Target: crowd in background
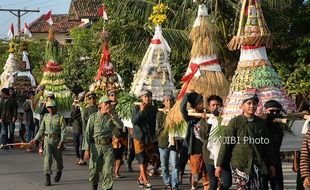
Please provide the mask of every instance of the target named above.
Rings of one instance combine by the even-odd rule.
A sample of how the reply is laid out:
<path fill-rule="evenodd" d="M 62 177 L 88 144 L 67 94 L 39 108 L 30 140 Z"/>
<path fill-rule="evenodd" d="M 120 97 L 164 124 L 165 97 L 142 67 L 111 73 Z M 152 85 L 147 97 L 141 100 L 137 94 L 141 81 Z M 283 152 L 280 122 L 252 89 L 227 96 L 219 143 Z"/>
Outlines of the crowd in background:
<path fill-rule="evenodd" d="M 99 98 L 95 93 L 87 92 L 82 92 L 76 95 L 72 107 L 70 121 L 66 123 L 72 126 L 72 134 L 76 159 L 74 163 L 81 166 L 89 164 L 91 189 L 97 189 L 99 181 L 99 170 L 103 171 L 102 189 L 112 189 L 113 185 L 112 175 L 117 178 L 123 178 L 120 168 L 126 158 L 128 172 L 133 172 L 132 163 L 135 158 L 139 166 L 139 176 L 137 176 L 137 186 L 146 189 L 153 189 L 148 176 L 162 175 L 164 185 L 166 190 L 177 190 L 182 183 L 186 165 L 189 161 L 191 172 L 190 180 L 191 190 L 197 189 L 200 179 L 204 190 L 229 189 L 234 183 L 238 189 L 268 189 L 268 182 L 273 190 L 284 190 L 280 148 L 284 134 L 284 128 L 279 123 L 274 123 L 273 119 L 281 117 L 285 111 L 280 103 L 274 100 L 267 101 L 264 106 L 268 117 L 263 119 L 255 115 L 257 107 L 259 101 L 255 93 L 249 92 L 243 94 L 241 104 L 242 114 L 232 119 L 227 128 L 222 134 L 223 139 L 216 138 L 213 133 L 219 125 L 218 117 L 223 106 L 223 101 L 221 97 L 214 95 L 203 97 L 195 92 L 186 93 L 180 104 L 180 110 L 187 127 L 185 139 L 175 138 L 165 124 L 165 119 L 175 102 L 173 95 L 164 95 L 162 104 L 163 109 L 158 112 L 158 106 L 153 103 L 151 91 L 143 91 L 140 96 L 140 104 L 133 107 L 131 120 L 133 127 L 124 126 L 117 114 L 115 108 L 118 103 L 116 91 L 110 91 L 105 95 Z M 10 144 L 17 142 L 33 142 L 40 125 L 34 118 L 34 91 L 24 92 L 25 99 L 19 104 L 13 88 L 3 88 L 1 92 L 0 105 L 1 133 L 0 140 L 1 144 L 0 149 L 6 149 L 11 148 Z M 301 153 L 301 177 L 306 180 L 299 188 L 310 187 L 310 136 L 309 131 L 305 137 Z M 40 111 L 40 121 L 47 114 L 52 113 L 47 109 L 54 106 L 57 111 L 57 105 L 51 104 L 48 108 L 45 104 L 54 100 L 55 96 L 51 93 L 47 97 L 46 101 L 42 101 L 38 106 Z M 246 142 L 246 137 L 259 138 L 265 138 L 269 140 L 267 144 Z M 14 139 L 15 124 L 19 119 L 20 125 L 18 139 Z M 36 139 L 42 155 L 44 145 L 43 141 Z M 190 108 L 201 115 L 197 116 L 190 116 L 188 110 Z M 104 129 L 98 137 L 98 126 Z M 113 160 L 109 160 L 104 156 L 112 154 Z M 213 114 L 210 118 L 206 117 L 206 113 Z M 236 137 L 239 141 L 232 141 L 232 137 Z M 32 152 L 32 147 L 28 147 L 27 151 Z M 106 131 L 111 125 L 113 129 Z M 106 147 L 110 147 L 112 152 Z"/>

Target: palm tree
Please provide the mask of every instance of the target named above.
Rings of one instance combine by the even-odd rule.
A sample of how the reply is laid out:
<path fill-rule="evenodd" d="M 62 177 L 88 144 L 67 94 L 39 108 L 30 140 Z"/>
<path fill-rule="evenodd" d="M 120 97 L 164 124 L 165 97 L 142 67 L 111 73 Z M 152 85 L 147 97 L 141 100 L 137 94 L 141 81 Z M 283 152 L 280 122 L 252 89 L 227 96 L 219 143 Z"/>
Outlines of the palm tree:
<path fill-rule="evenodd" d="M 168 15 L 168 21 L 163 26 L 163 34 L 172 48 L 171 61 L 173 69 L 175 73 L 175 77 L 179 82 L 187 66 L 189 59 L 191 44 L 188 35 L 196 15 L 197 8 L 197 4 L 190 0 L 177 0 L 173 1 L 163 0 L 132 0 L 112 1 L 104 0 L 111 19 L 106 27 L 108 31 L 112 34 L 110 40 L 112 57 L 116 62 L 131 63 L 135 64 L 130 69 L 137 68 L 146 50 L 150 40 L 155 30 L 149 26 L 148 19 L 152 12 L 152 7 L 156 4 L 160 2 L 166 3 L 169 7 Z M 226 45 L 234 34 L 238 24 L 240 0 L 196 0 L 200 2 L 205 1 L 209 9 L 210 15 L 219 33 L 219 38 L 220 56 L 222 65 L 225 69 L 229 79 L 233 74 L 238 58 L 235 52 L 231 52 L 227 50 Z M 277 14 L 282 16 L 281 11 L 290 5 L 291 0 L 262 0 L 264 8 L 272 14 Z M 118 64 L 123 68 L 128 68 L 128 65 Z M 269 26 L 273 24 L 267 22 Z M 276 23 L 278 20 L 274 20 Z"/>

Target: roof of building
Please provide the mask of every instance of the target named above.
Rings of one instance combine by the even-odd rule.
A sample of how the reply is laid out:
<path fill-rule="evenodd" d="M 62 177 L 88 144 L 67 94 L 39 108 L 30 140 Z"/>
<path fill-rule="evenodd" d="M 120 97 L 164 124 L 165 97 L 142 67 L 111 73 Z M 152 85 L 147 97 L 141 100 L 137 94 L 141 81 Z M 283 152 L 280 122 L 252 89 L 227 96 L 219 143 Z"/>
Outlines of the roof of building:
<path fill-rule="evenodd" d="M 102 5 L 102 0 L 72 0 L 70 6 L 68 16 L 69 14 L 69 20 L 79 20 L 85 18 L 91 19 L 96 18 L 98 18 L 98 9 L 100 5 L 101 3 Z"/>
<path fill-rule="evenodd" d="M 53 14 L 52 17 L 53 23 L 52 27 L 55 33 L 66 33 L 70 31 L 73 28 L 80 25 L 82 21 L 78 20 L 69 20 L 67 14 Z M 32 33 L 48 33 L 50 25 L 44 20 L 45 13 L 43 15 L 31 23 L 30 22 L 29 28 Z"/>

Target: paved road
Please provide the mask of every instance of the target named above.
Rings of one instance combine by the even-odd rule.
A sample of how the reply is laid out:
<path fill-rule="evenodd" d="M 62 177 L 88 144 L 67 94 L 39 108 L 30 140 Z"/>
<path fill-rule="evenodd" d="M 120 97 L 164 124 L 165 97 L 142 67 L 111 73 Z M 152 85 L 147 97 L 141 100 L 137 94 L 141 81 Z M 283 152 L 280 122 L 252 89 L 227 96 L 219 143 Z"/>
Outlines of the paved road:
<path fill-rule="evenodd" d="M 64 152 L 64 164 L 65 168 L 63 174 L 62 180 L 56 184 L 52 182 L 52 187 L 44 187 L 44 177 L 42 173 L 42 158 L 36 152 L 28 153 L 23 149 L 0 150 L 0 190 L 41 190 L 45 189 L 56 190 L 84 190 L 88 189 L 88 166 L 78 166 L 73 163 L 75 160 L 73 149 L 69 147 Z M 129 173 L 126 171 L 126 165 L 123 165 L 121 174 L 126 177 L 119 179 L 115 179 L 114 188 L 116 190 L 137 190 L 142 189 L 136 186 L 136 180 L 138 172 Z M 283 162 L 284 166 L 285 188 L 290 190 L 295 189 L 296 184 L 295 183 L 296 176 L 291 169 L 291 163 Z M 151 177 L 150 180 L 155 190 L 164 189 L 161 177 Z M 189 185 L 183 185 L 179 188 L 188 190 L 190 189 Z M 183 183 L 188 184 L 188 175 Z M 134 168 L 137 172 L 137 166 L 135 163 Z"/>

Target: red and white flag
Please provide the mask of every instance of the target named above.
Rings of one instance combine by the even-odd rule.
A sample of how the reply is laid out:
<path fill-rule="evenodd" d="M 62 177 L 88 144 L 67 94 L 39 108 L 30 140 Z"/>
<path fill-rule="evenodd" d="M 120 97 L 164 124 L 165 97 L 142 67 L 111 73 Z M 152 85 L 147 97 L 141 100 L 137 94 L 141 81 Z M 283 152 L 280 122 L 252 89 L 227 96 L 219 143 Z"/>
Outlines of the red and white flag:
<path fill-rule="evenodd" d="M 8 32 L 8 38 L 11 40 L 14 36 L 14 27 L 12 22 Z"/>
<path fill-rule="evenodd" d="M 28 26 L 26 22 L 25 21 L 24 30 L 24 35 L 27 35 L 30 39 L 32 37 L 32 33 L 30 31 Z"/>
<path fill-rule="evenodd" d="M 48 25 L 52 25 L 53 23 L 52 18 L 52 14 L 50 9 L 49 12 L 44 16 L 44 20 L 50 24 Z"/>
<path fill-rule="evenodd" d="M 106 13 L 105 5 L 103 4 L 101 4 L 98 9 L 98 14 L 101 18 L 102 17 L 106 20 L 108 20 L 107 11 Z"/>

